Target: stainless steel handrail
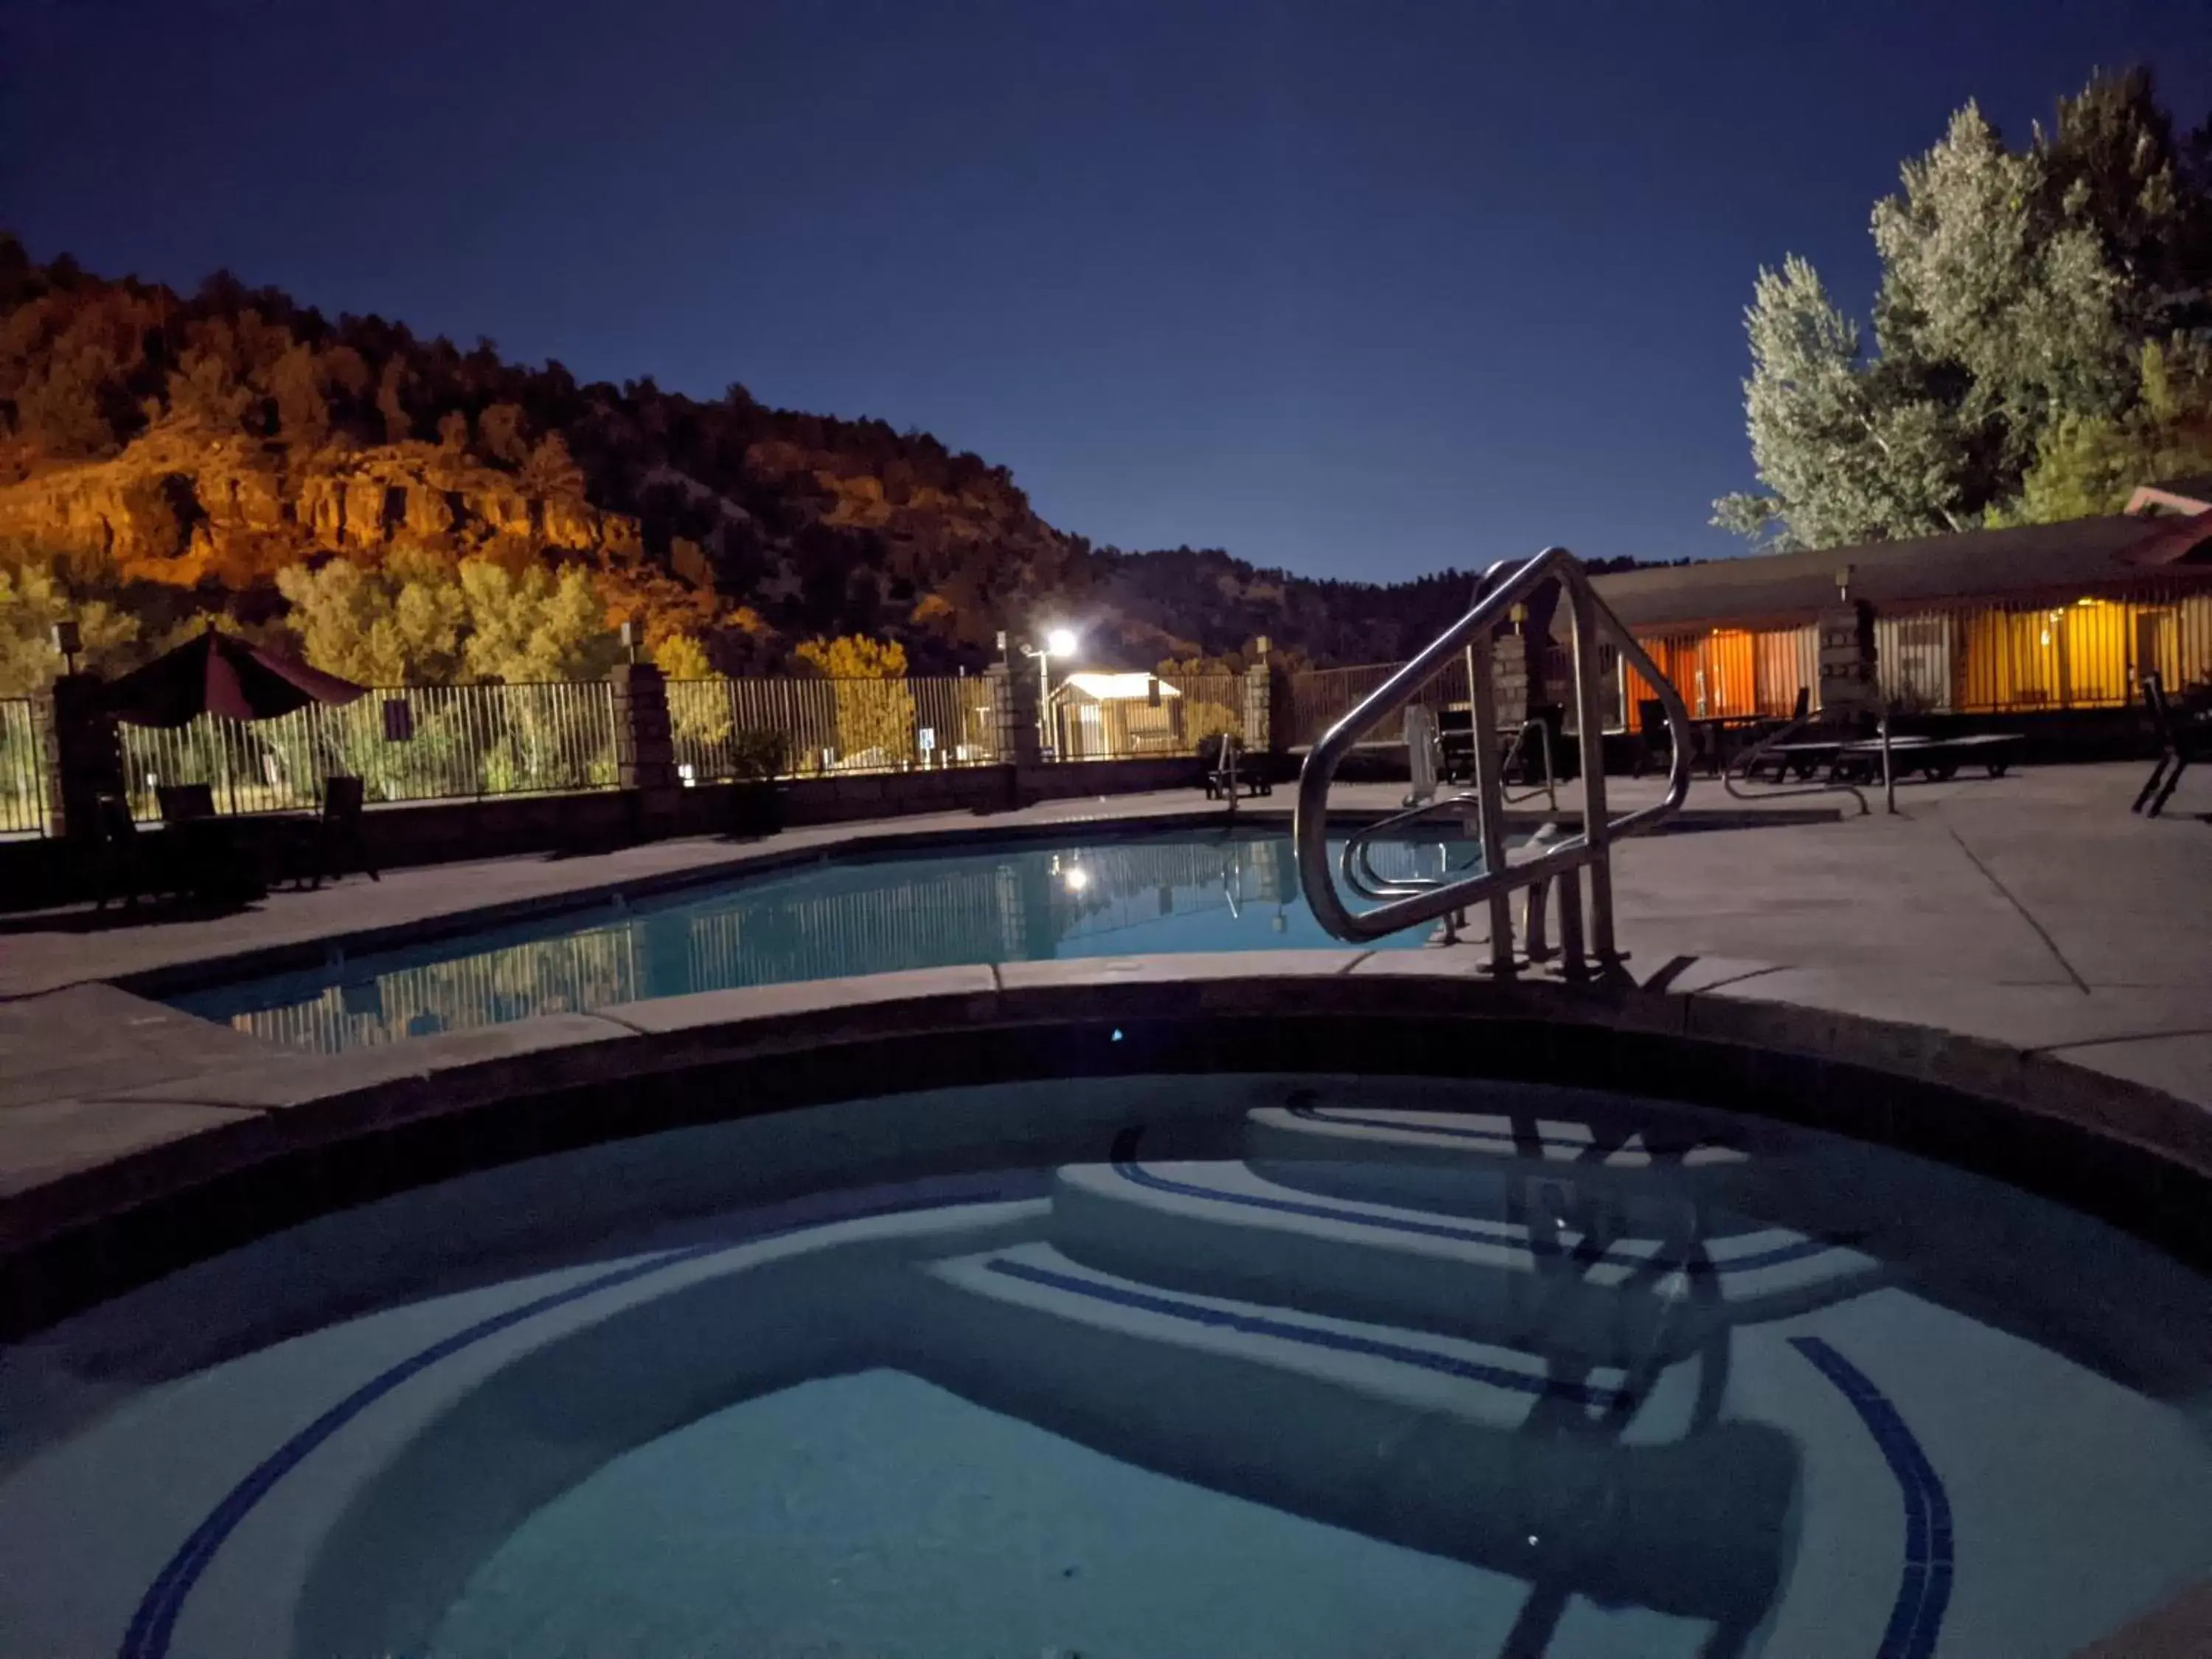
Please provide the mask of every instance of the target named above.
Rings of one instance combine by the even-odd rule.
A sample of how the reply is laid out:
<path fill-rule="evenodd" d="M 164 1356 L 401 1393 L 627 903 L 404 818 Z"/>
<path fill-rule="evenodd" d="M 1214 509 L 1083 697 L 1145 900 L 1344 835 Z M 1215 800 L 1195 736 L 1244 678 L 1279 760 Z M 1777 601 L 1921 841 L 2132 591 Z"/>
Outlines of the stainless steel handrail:
<path fill-rule="evenodd" d="M 1723 764 L 1720 769 L 1723 788 L 1731 798 L 1751 802 L 1832 793 L 1848 793 L 1856 802 L 1863 817 L 1871 811 L 1861 791 L 1848 782 L 1833 777 L 1817 784 L 1789 787 L 1778 776 L 1777 787 L 1770 789 L 1741 789 L 1735 784 L 1739 769 L 1745 784 L 1755 785 L 1754 769 L 1770 751 L 1802 732 L 1816 725 L 1824 718 L 1824 711 L 1808 708 L 1759 741 L 1732 762 Z"/>
<path fill-rule="evenodd" d="M 1364 899 L 1384 899 L 1440 885 L 1444 877 L 1432 878 L 1420 876 L 1385 877 L 1373 867 L 1369 849 L 1386 831 L 1457 810 L 1464 816 L 1468 809 L 1476 805 L 1475 796 L 1461 794 L 1404 809 L 1364 826 L 1347 837 L 1339 856 L 1339 868 L 1346 884 Z"/>
<path fill-rule="evenodd" d="M 1608 852 L 1613 841 L 1649 830 L 1680 809 L 1689 788 L 1692 732 L 1680 695 L 1595 594 L 1580 562 L 1565 548 L 1552 547 L 1517 567 L 1502 562 L 1486 574 L 1474 608 L 1331 727 L 1314 746 L 1302 768 L 1293 830 L 1302 888 L 1316 920 L 1338 938 L 1365 942 L 1486 902 L 1491 907 L 1491 967 L 1500 973 L 1514 970 L 1510 893 L 1560 878 L 1561 956 L 1570 975 L 1584 969 L 1580 871 L 1589 870 L 1590 951 L 1601 967 L 1616 963 Z M 1338 890 L 1327 850 L 1327 796 L 1336 771 L 1359 737 L 1408 702 L 1462 650 L 1468 656 L 1482 872 L 1466 879 L 1404 893 L 1366 911 L 1349 910 Z M 1497 744 L 1492 636 L 1514 605 L 1551 580 L 1560 582 L 1570 613 L 1583 805 L 1582 830 L 1517 865 L 1509 864 L 1503 835 L 1503 759 Z M 1601 635 L 1657 690 L 1673 736 L 1667 791 L 1660 800 L 1614 820 L 1607 811 L 1600 694 Z"/>

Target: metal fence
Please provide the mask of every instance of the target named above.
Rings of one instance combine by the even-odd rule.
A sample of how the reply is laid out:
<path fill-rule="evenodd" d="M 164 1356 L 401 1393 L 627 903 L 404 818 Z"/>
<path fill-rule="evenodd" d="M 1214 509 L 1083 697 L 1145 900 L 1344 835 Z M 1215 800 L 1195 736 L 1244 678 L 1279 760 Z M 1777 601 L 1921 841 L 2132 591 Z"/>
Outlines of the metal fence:
<path fill-rule="evenodd" d="M 720 678 L 671 682 L 666 689 L 678 773 L 692 783 L 752 775 L 762 756 L 781 752 L 777 775 L 787 777 L 907 770 L 990 763 L 999 758 L 990 681 L 980 677 L 897 678 Z"/>
<path fill-rule="evenodd" d="M 1278 741 L 1291 749 L 1309 748 L 1338 721 L 1404 665 L 1400 662 L 1304 671 L 1291 677 L 1286 737 Z M 1464 658 L 1422 689 L 1415 701 L 1438 711 L 1452 706 L 1465 707 L 1468 701 L 1468 679 Z M 1396 741 L 1402 732 L 1402 715 L 1393 717 L 1362 737 L 1364 741 Z M 1279 711 L 1271 710 L 1271 719 L 1281 719 Z"/>
<path fill-rule="evenodd" d="M 0 834 L 44 834 L 47 828 L 45 769 L 34 703 L 27 699 L 0 699 Z"/>
<path fill-rule="evenodd" d="M 420 801 L 507 793 L 564 792 L 611 787 L 617 780 L 612 687 L 603 682 L 379 688 L 343 707 L 312 705 L 278 719 L 246 724 L 205 715 L 177 728 L 119 727 L 126 787 L 134 817 L 157 818 L 160 786 L 209 783 L 218 811 L 228 813 L 307 809 L 319 804 L 325 777 L 341 774 L 362 777 L 370 802 Z"/>

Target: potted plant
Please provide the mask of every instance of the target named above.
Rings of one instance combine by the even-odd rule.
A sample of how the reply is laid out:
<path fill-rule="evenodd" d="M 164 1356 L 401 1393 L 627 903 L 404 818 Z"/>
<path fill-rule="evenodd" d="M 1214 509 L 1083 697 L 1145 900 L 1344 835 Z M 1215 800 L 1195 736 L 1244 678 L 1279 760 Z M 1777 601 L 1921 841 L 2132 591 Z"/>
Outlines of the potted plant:
<path fill-rule="evenodd" d="M 788 745 L 785 733 L 771 729 L 740 729 L 731 736 L 732 794 L 732 832 L 744 836 L 775 834 L 783 827 L 785 793 L 779 781 L 787 769 Z"/>

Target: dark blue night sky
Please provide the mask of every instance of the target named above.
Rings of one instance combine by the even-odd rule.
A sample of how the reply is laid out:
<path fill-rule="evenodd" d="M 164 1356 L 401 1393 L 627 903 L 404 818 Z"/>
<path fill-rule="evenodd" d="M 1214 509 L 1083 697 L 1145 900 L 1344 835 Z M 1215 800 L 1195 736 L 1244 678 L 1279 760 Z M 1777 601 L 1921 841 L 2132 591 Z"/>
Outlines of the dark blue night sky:
<path fill-rule="evenodd" d="M 188 286 L 219 265 L 335 311 L 374 311 L 598 379 L 642 376 L 707 397 L 740 380 L 763 401 L 921 427 L 1008 466 L 1054 524 L 1124 546 L 1212 545 L 1310 573 L 1392 578 L 1565 542 L 1591 556 L 1712 556 L 1736 544 L 1705 524 L 1711 496 L 1752 482 L 1740 407 L 1741 315 L 1757 264 L 1805 252 L 1862 313 L 1875 276 L 1868 210 L 1969 96 L 2015 138 L 2097 65 L 2150 61 L 2185 124 L 2212 106 L 2212 4 L 1991 0 L 1936 4 L 1477 4 L 798 3 L 14 3 L 0 18 L 0 216 L 34 251 Z"/>

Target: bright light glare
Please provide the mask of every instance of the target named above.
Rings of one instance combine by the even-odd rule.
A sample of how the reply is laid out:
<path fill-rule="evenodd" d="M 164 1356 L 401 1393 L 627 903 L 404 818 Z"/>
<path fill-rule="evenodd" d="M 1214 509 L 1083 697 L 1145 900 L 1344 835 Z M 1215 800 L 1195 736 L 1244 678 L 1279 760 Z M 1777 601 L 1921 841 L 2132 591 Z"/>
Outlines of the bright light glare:
<path fill-rule="evenodd" d="M 1070 891 L 1079 892 L 1085 890 L 1089 884 L 1088 872 L 1081 866 L 1072 866 L 1064 872 L 1065 884 Z"/>
<path fill-rule="evenodd" d="M 1073 631 L 1064 628 L 1052 629 L 1048 635 L 1046 643 L 1048 654 L 1059 657 L 1071 656 L 1076 652 L 1079 643 L 1078 637 Z"/>

